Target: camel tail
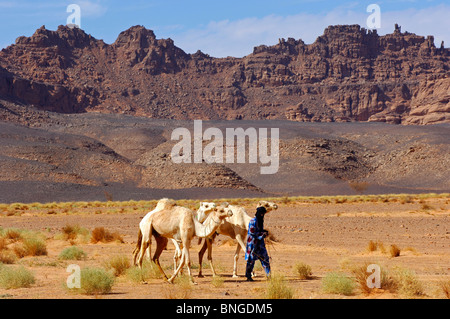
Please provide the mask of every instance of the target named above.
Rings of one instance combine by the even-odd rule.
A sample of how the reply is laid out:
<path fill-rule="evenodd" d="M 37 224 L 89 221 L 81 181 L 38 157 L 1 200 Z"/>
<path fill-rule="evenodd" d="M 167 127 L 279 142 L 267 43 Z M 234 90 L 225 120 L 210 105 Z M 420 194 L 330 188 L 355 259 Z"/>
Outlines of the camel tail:
<path fill-rule="evenodd" d="M 138 238 L 135 249 L 133 251 L 133 260 L 135 266 L 137 261 L 138 260 L 136 260 L 141 248 L 142 238 L 143 237 L 142 234 L 141 230 L 139 228 L 138 237 Z"/>

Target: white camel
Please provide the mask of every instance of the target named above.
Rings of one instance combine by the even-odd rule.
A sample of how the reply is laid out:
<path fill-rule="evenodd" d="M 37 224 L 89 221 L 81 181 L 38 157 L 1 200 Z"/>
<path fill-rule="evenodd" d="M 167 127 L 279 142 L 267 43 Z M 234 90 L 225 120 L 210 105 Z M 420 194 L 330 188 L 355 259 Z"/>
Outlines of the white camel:
<path fill-rule="evenodd" d="M 198 254 L 199 258 L 199 277 L 203 277 L 202 272 L 202 261 L 205 251 L 208 250 L 208 254 L 207 258 L 210 264 L 211 269 L 214 277 L 216 274 L 212 260 L 212 244 L 217 234 L 220 234 L 228 236 L 237 241 L 237 245 L 234 257 L 233 277 L 238 277 L 237 272 L 237 265 L 241 248 L 245 253 L 246 247 L 247 235 L 249 222 L 253 218 L 248 215 L 243 207 L 223 204 L 226 207 L 232 210 L 234 216 L 227 217 L 214 234 L 210 237 L 205 239 L 202 247 Z M 266 201 L 259 201 L 257 207 L 265 207 L 267 212 L 278 209 L 278 207 L 275 203 Z"/>
<path fill-rule="evenodd" d="M 139 233 L 142 233 L 146 238 L 150 237 L 146 233 L 149 229 L 149 224 L 150 218 L 155 212 L 160 211 L 164 209 L 169 209 L 177 205 L 173 199 L 164 198 L 159 200 L 155 208 L 144 216 L 139 224 Z M 206 217 L 206 215 L 216 207 L 216 204 L 212 202 L 200 202 L 199 208 L 196 215 L 201 217 L 203 221 Z M 173 241 L 176 250 L 175 255 L 177 256 L 181 256 L 181 251 L 177 242 L 174 239 Z M 133 255 L 134 264 L 136 265 L 136 261 L 137 255 L 140 245 L 136 245 Z M 151 258 L 151 253 L 149 249 L 146 249 L 146 255 L 148 260 L 152 259 Z M 174 271 L 176 268 L 176 257 L 174 257 L 175 263 Z"/>
<path fill-rule="evenodd" d="M 187 264 L 188 272 L 191 281 L 193 281 L 190 265 L 189 249 L 193 236 L 204 237 L 209 237 L 215 232 L 225 218 L 233 216 L 231 210 L 221 206 L 214 208 L 212 212 L 208 215 L 203 224 L 197 221 L 192 210 L 184 207 L 174 205 L 174 206 L 154 212 L 149 218 L 148 222 L 149 230 L 144 233 L 139 231 L 138 244 L 141 247 L 134 253 L 138 254 L 135 257 L 136 262 L 141 268 L 145 250 L 151 247 L 151 236 L 154 235 L 157 245 L 156 250 L 152 259 L 168 282 L 172 283 L 185 264 Z M 173 275 L 168 279 L 160 265 L 159 260 L 160 255 L 167 245 L 168 239 L 173 239 L 182 244 L 182 248 L 181 261 Z"/>

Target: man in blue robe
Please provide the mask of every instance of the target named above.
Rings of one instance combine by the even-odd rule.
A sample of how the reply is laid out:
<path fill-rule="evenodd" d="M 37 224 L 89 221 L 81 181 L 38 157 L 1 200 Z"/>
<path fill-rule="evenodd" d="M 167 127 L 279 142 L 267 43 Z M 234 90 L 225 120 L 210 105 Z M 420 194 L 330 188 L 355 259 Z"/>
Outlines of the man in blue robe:
<path fill-rule="evenodd" d="M 254 218 L 250 220 L 249 224 L 245 257 L 247 261 L 246 272 L 247 281 L 253 281 L 252 276 L 251 276 L 254 266 L 256 260 L 260 260 L 267 277 L 270 275 L 270 263 L 268 254 L 266 249 L 265 244 L 264 238 L 268 235 L 268 231 L 264 229 L 264 216 L 267 211 L 264 207 L 258 207 Z"/>

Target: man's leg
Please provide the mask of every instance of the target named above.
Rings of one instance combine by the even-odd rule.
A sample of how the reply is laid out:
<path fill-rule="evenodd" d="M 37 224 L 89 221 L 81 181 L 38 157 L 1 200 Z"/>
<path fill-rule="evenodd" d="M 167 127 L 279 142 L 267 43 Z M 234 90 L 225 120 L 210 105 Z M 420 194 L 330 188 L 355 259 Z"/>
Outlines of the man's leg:
<path fill-rule="evenodd" d="M 255 260 L 251 259 L 253 258 L 248 258 L 246 268 L 246 275 L 247 281 L 253 281 L 252 277 L 252 273 L 254 266 Z"/>
<path fill-rule="evenodd" d="M 263 268 L 265 272 L 267 277 L 270 275 L 270 260 L 266 249 L 263 247 L 260 251 L 259 259 Z"/>

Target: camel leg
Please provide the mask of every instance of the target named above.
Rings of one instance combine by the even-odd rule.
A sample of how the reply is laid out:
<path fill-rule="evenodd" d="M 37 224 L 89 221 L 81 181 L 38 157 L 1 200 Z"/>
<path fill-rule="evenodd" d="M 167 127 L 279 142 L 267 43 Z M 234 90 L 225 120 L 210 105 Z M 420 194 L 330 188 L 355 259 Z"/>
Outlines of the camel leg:
<path fill-rule="evenodd" d="M 185 258 L 185 263 L 187 264 L 188 274 L 191 283 L 196 284 L 193 279 L 191 268 L 190 255 L 188 248 L 186 251 Z"/>
<path fill-rule="evenodd" d="M 154 255 L 152 260 L 156 265 L 162 274 L 164 279 L 167 280 L 167 277 L 161 266 L 159 262 L 159 258 L 162 252 L 166 247 L 168 242 L 167 238 L 160 236 L 155 236 L 156 241 L 157 243 L 157 247 Z"/>
<path fill-rule="evenodd" d="M 199 272 L 198 277 L 200 278 L 204 277 L 202 273 L 202 261 L 205 251 L 206 253 L 207 247 L 207 239 L 205 239 L 203 243 L 203 245 L 198 254 L 199 260 Z"/>
<path fill-rule="evenodd" d="M 208 261 L 209 261 L 213 276 L 214 278 L 216 275 L 216 273 L 213 265 L 212 258 L 212 248 L 213 238 L 206 238 L 207 245 L 208 251 L 208 257 L 207 255 Z"/>
<path fill-rule="evenodd" d="M 177 268 L 178 260 L 180 259 L 182 254 L 178 242 L 176 240 L 172 239 L 172 241 L 175 247 L 175 250 L 173 259 L 174 263 L 173 271 L 174 273 Z"/>
<path fill-rule="evenodd" d="M 240 244 L 238 242 L 238 245 L 237 245 L 234 257 L 234 261 L 233 274 L 232 278 L 238 278 L 239 276 L 237 274 L 237 267 L 239 256 L 239 255 L 241 248 Z"/>
<path fill-rule="evenodd" d="M 169 283 L 173 283 L 173 281 L 178 274 L 181 270 L 185 263 L 185 257 L 186 255 L 185 248 L 183 248 L 181 257 L 180 262 L 180 263 L 173 274 L 168 280 Z"/>
<path fill-rule="evenodd" d="M 146 236 L 143 236 L 141 242 L 141 244 L 137 258 L 137 264 L 141 270 L 144 256 L 144 254 L 147 248 L 149 249 L 151 245 L 151 230 L 149 234 L 150 234 L 149 238 L 146 238 Z"/>
<path fill-rule="evenodd" d="M 239 257 L 240 249 L 242 249 L 245 253 L 246 249 L 246 245 L 245 245 L 241 235 L 237 234 L 239 235 L 236 235 L 236 239 L 238 243 L 238 245 L 235 252 L 234 260 L 234 264 L 233 277 L 239 277 L 237 274 L 237 265 Z M 254 276 L 255 278 L 256 274 L 253 270 L 252 275 L 253 278 Z"/>
<path fill-rule="evenodd" d="M 133 251 L 133 263 L 136 267 L 137 263 L 137 258 L 141 247 L 142 239 L 142 233 L 139 229 L 138 236 L 138 238 L 135 249 Z"/>
<path fill-rule="evenodd" d="M 173 283 L 174 278 L 179 274 L 185 263 L 187 264 L 188 272 L 189 277 L 191 282 L 195 284 L 195 283 L 193 279 L 190 264 L 190 257 L 189 253 L 190 241 L 186 241 L 186 243 L 183 243 L 183 246 L 181 260 L 180 264 L 173 275 L 168 280 L 169 283 Z"/>

